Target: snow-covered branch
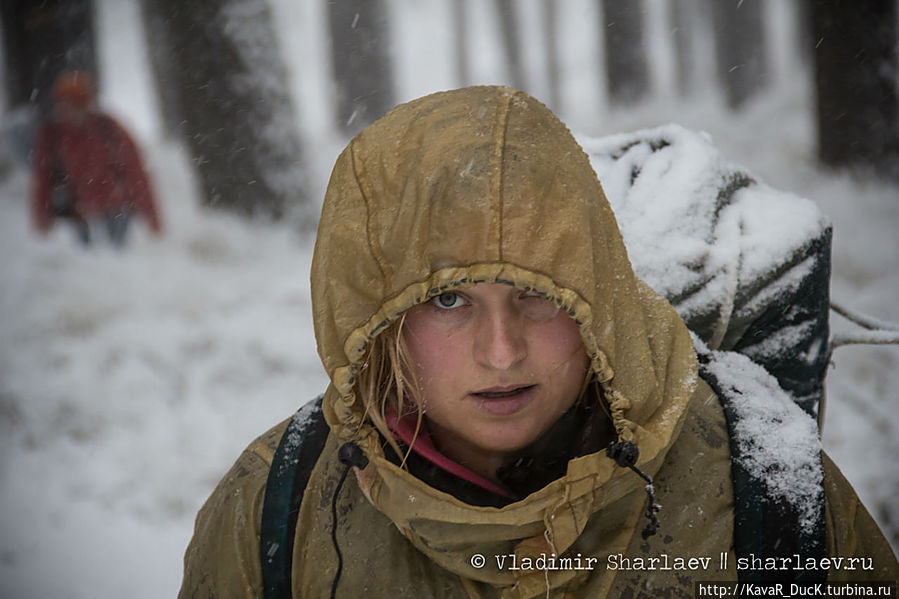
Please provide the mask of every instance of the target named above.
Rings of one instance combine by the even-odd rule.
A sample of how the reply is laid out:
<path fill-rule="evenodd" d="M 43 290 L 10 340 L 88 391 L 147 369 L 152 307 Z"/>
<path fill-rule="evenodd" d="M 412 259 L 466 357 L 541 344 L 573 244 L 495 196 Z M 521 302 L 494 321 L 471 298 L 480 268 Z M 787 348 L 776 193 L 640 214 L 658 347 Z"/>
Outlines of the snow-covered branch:
<path fill-rule="evenodd" d="M 830 342 L 831 350 L 844 345 L 857 344 L 873 344 L 877 345 L 892 344 L 899 344 L 899 324 L 874 318 L 849 309 L 839 304 L 831 302 L 831 309 L 850 321 L 862 327 L 867 330 L 857 332 L 836 334 L 832 337 Z"/>
<path fill-rule="evenodd" d="M 853 333 L 835 334 L 831 340 L 831 349 L 850 344 L 899 344 L 899 331 L 870 330 Z"/>
<path fill-rule="evenodd" d="M 851 310 L 840 304 L 831 301 L 831 309 L 845 318 L 858 325 L 870 330 L 889 331 L 899 331 L 899 323 L 894 323 L 882 320 Z"/>

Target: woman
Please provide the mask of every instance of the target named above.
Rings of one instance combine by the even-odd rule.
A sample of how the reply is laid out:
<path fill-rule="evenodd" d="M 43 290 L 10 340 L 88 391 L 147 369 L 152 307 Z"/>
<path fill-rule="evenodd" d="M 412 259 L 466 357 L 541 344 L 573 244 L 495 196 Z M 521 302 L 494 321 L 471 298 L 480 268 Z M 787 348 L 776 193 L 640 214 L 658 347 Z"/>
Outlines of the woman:
<path fill-rule="evenodd" d="M 735 580 L 733 487 L 725 417 L 712 389 L 700 378 L 692 338 L 672 307 L 634 276 L 612 212 L 586 156 L 560 121 L 532 97 L 508 88 L 478 87 L 431 95 L 398 107 L 356 137 L 338 159 L 325 198 L 312 267 L 313 312 L 319 354 L 332 381 L 320 405 L 329 428 L 300 484 L 294 532 L 278 543 L 259 538 L 266 488 L 281 484 L 282 463 L 269 472 L 274 453 L 314 438 L 315 404 L 250 445 L 202 509 L 186 559 L 182 596 L 262 596 L 264 566 L 288 546 L 288 580 L 280 588 L 296 597 L 352 596 L 433 597 L 639 596 L 661 591 L 692 595 L 694 580 Z M 877 555 L 869 579 L 895 578 L 896 559 L 840 474 L 826 461 L 822 478 L 828 495 L 827 548 L 831 555 Z"/>

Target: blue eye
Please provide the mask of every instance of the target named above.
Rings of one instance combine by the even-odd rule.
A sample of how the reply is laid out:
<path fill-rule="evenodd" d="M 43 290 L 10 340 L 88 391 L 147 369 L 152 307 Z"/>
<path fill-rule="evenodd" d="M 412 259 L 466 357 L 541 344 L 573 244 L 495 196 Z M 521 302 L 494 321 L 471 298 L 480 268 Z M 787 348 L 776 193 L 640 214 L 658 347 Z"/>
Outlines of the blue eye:
<path fill-rule="evenodd" d="M 454 292 L 445 292 L 435 297 L 431 300 L 432 304 L 441 309 L 447 310 L 457 308 L 466 304 L 462 296 Z"/>

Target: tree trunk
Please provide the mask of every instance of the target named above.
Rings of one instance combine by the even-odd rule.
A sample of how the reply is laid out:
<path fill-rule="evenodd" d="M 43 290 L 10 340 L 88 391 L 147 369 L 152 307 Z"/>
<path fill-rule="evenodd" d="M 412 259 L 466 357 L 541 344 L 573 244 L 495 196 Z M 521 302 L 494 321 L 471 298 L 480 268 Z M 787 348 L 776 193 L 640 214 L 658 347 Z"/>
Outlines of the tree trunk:
<path fill-rule="evenodd" d="M 766 84 L 766 67 L 765 38 L 762 17 L 763 4 L 761 0 L 707 0 L 710 6 L 715 32 L 716 60 L 719 79 L 723 85 L 728 104 L 732 109 L 739 109 Z"/>
<path fill-rule="evenodd" d="M 465 0 L 452 0 L 452 14 L 455 43 L 455 61 L 457 85 L 461 87 L 469 84 L 470 76 L 467 29 L 465 16 L 466 12 Z"/>
<path fill-rule="evenodd" d="M 556 4 L 554 0 L 543 0 L 542 7 L 545 43 L 547 55 L 547 78 L 549 89 L 548 105 L 552 109 L 558 111 L 561 107 L 561 89 L 560 72 L 561 64 L 559 54 L 557 34 L 558 21 Z"/>
<path fill-rule="evenodd" d="M 512 0 L 495 0 L 494 4 L 500 26 L 502 40 L 506 63 L 511 81 L 511 86 L 521 90 L 525 89 L 525 81 L 521 55 L 518 24 L 517 8 Z"/>
<path fill-rule="evenodd" d="M 812 65 L 814 49 L 817 40 L 814 39 L 813 24 L 812 0 L 795 0 L 795 9 L 797 13 L 796 17 L 798 26 L 796 46 L 798 47 L 797 53 L 803 65 L 808 66 L 810 71 Z"/>
<path fill-rule="evenodd" d="M 675 59 L 675 76 L 677 83 L 677 90 L 681 96 L 686 96 L 693 87 L 695 62 L 695 46 L 696 26 L 694 15 L 696 0 L 674 0 L 672 4 L 672 16 L 674 32 Z"/>
<path fill-rule="evenodd" d="M 819 153 L 820 161 L 831 166 L 871 166 L 889 176 L 899 176 L 899 124 L 897 113 L 896 26 L 896 0 L 873 0 L 861 3 L 842 0 L 814 0 L 812 8 Z"/>
<path fill-rule="evenodd" d="M 643 0 L 602 0 L 602 6 L 605 46 L 605 59 L 609 97 L 613 103 L 622 105 L 642 99 L 647 93 L 649 84 L 647 59 L 643 42 Z"/>
<path fill-rule="evenodd" d="M 389 38 L 384 0 L 341 0 L 328 2 L 328 11 L 331 39 L 333 73 L 337 88 L 338 114 L 340 126 L 345 133 L 353 135 L 388 111 L 393 105 L 393 84 L 389 54 Z"/>
<path fill-rule="evenodd" d="M 181 107 L 181 94 L 178 88 L 179 83 L 175 76 L 177 60 L 172 41 L 169 37 L 170 25 L 166 23 L 167 11 L 165 4 L 155 0 L 141 0 L 141 12 L 145 25 L 147 40 L 146 46 L 148 50 L 152 72 L 155 80 L 163 126 L 163 133 L 169 137 L 176 137 L 184 119 Z"/>
<path fill-rule="evenodd" d="M 215 2 L 183 2 L 179 0 L 155 0 L 167 42 L 171 45 L 171 80 L 177 96 L 176 109 L 183 119 L 180 130 L 191 154 L 204 191 L 204 203 L 209 206 L 231 210 L 247 215 L 259 214 L 279 218 L 289 211 L 306 222 L 315 220 L 304 189 L 304 173 L 295 116 L 285 85 L 286 73 L 277 48 L 269 10 L 266 0 L 222 0 Z"/>
<path fill-rule="evenodd" d="M 37 105 L 41 113 L 45 113 L 52 108 L 51 90 L 56 77 L 64 70 L 75 69 L 84 71 L 96 76 L 96 62 L 92 7 L 90 0 L 3 0 L 0 4 L 0 22 L 2 20 L 8 104 L 11 108 L 30 103 Z"/>

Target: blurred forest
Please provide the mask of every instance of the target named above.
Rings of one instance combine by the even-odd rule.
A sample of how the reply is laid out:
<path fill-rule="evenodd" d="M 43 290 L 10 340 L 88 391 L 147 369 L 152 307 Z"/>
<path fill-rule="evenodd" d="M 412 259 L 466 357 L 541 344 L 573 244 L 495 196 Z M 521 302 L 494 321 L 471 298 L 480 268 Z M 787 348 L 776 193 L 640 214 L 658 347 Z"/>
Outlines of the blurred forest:
<path fill-rule="evenodd" d="M 897 0 L 871 0 L 859 3 L 836 0 L 394 0 L 292 0 L 296 3 L 320 2 L 327 24 L 321 55 L 329 60 L 331 127 L 337 135 L 351 136 L 401 100 L 396 81 L 405 77 L 398 57 L 396 11 L 421 11 L 418 35 L 450 36 L 454 79 L 442 83 L 446 88 L 478 83 L 505 83 L 537 95 L 566 120 L 566 109 L 582 101 L 576 90 L 561 79 L 576 68 L 577 53 L 563 52 L 571 23 L 587 8 L 595 21 L 586 25 L 595 37 L 584 51 L 595 50 L 605 88 L 595 94 L 612 106 L 626 106 L 646 100 L 706 93 L 710 81 L 732 111 L 738 111 L 772 83 L 772 30 L 786 27 L 801 69 L 809 73 L 816 97 L 818 156 L 824 166 L 871 170 L 887 178 L 899 178 L 899 101 L 897 97 Z M 140 0 L 141 14 L 165 135 L 181 137 L 191 156 L 206 204 L 248 215 L 293 216 L 313 226 L 316 212 L 307 182 L 308 156 L 316 150 L 297 125 L 296 105 L 304 101 L 289 86 L 283 49 L 274 30 L 272 3 L 290 4 L 290 0 Z M 49 91 L 57 74 L 66 69 L 88 70 L 102 84 L 95 29 L 100 0 L 3 0 L 1 9 L 5 110 L 26 127 L 49 111 Z M 487 54 L 478 36 L 492 40 L 497 51 Z"/>

